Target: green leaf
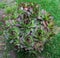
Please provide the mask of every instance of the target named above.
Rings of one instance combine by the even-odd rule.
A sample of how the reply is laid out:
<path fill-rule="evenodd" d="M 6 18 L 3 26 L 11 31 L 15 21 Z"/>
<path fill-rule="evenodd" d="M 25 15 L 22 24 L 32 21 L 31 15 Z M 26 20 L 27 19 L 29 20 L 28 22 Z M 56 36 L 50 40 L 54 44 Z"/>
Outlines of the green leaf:
<path fill-rule="evenodd" d="M 3 33 L 2 29 L 0 32 L 0 35 L 4 34 Z"/>
<path fill-rule="evenodd" d="M 0 22 L 0 26 L 4 25 L 3 24 L 3 22 Z"/>
<path fill-rule="evenodd" d="M 6 22 L 6 26 L 8 26 L 9 28 L 10 24 L 7 20 Z"/>
<path fill-rule="evenodd" d="M 12 13 L 12 8 L 10 7 L 6 7 L 5 12 L 6 10 L 7 15 L 8 14 Z"/>

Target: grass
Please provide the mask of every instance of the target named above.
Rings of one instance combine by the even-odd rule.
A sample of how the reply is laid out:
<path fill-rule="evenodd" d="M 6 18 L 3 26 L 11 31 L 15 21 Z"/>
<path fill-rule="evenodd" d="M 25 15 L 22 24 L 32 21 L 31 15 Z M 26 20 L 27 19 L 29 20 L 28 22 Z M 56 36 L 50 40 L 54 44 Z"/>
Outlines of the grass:
<path fill-rule="evenodd" d="M 53 39 L 49 41 L 49 43 L 45 45 L 45 48 L 43 52 L 42 53 L 45 58 L 60 58 L 60 33 L 56 35 L 55 34 L 55 38 L 54 36 Z"/>

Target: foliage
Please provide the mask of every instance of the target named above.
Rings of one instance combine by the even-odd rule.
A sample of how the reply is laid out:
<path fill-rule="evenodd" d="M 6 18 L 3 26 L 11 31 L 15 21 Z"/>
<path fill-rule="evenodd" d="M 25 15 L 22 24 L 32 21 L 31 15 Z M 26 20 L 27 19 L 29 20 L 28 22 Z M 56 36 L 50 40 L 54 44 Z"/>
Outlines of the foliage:
<path fill-rule="evenodd" d="M 0 3 L 0 9 L 5 7 L 7 5 L 5 3 L 1 2 Z"/>
<path fill-rule="evenodd" d="M 25 1 L 21 0 L 15 0 L 18 1 L 17 3 L 25 2 L 23 3 L 30 2 L 35 2 L 41 5 L 41 9 L 42 8 L 49 12 L 50 14 L 51 12 L 52 17 L 53 15 L 55 19 L 54 20 L 56 25 L 59 26 L 60 26 L 60 18 L 59 20 L 60 16 L 59 13 L 60 15 L 60 0 L 33 0 L 35 1 L 31 0 L 23 0 Z"/>
<path fill-rule="evenodd" d="M 8 5 L 5 9 L 6 13 L 4 17 L 3 18 L 5 22 L 4 35 L 7 41 L 7 44 L 9 48 L 9 49 L 13 50 L 11 49 L 18 51 L 16 52 L 20 52 L 22 50 L 26 52 L 29 51 L 27 52 L 32 53 L 36 55 L 39 51 L 39 54 L 42 50 L 43 52 L 44 45 L 47 40 L 48 40 L 54 35 L 53 30 L 54 22 L 53 21 L 53 17 L 49 14 L 51 13 L 49 13 L 42 9 L 42 11 L 39 6 L 40 5 L 38 5 L 35 3 L 20 3 L 22 4 L 17 5 L 19 4 L 16 4 L 10 7 Z"/>

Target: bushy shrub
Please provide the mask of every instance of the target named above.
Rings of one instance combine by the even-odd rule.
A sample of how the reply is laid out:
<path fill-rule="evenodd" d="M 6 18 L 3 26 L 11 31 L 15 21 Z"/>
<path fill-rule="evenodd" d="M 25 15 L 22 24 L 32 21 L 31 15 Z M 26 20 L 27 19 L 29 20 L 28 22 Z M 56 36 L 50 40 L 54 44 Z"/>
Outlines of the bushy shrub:
<path fill-rule="evenodd" d="M 50 14 L 51 13 L 46 12 L 44 9 L 40 9 L 40 6 L 38 4 L 34 3 L 23 3 L 19 4 L 15 4 L 12 6 L 7 6 L 5 10 L 6 12 L 6 14 L 1 17 L 3 18 L 5 22 L 4 35 L 7 41 L 7 44 L 11 46 L 8 47 L 12 50 L 12 49 L 18 52 L 23 50 L 23 51 L 27 52 L 28 51 L 30 53 L 36 54 L 38 52 L 44 51 L 43 50 L 45 42 L 47 42 L 47 40 L 49 40 L 53 35 L 54 34 L 53 29 L 54 25 L 53 18 Z"/>

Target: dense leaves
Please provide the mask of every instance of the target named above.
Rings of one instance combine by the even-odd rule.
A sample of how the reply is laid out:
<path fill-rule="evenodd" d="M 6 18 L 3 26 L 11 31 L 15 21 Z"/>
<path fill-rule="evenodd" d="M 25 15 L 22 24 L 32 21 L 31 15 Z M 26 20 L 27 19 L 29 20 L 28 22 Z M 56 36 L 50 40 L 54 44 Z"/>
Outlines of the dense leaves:
<path fill-rule="evenodd" d="M 22 3 L 20 4 L 16 5 L 18 4 L 16 4 L 10 7 L 8 5 L 6 8 L 6 14 L 3 19 L 5 20 L 5 27 L 4 34 L 7 39 L 8 43 L 12 46 L 13 46 L 13 49 L 17 51 L 21 51 L 22 49 L 27 52 L 28 50 L 28 52 L 36 54 L 36 52 L 41 52 L 43 50 L 45 42 L 50 39 L 53 35 L 54 34 L 53 31 L 54 22 L 53 21 L 53 17 L 48 13 L 44 10 L 42 10 L 44 9 L 40 10 L 39 5 L 38 5 L 35 3 Z"/>

